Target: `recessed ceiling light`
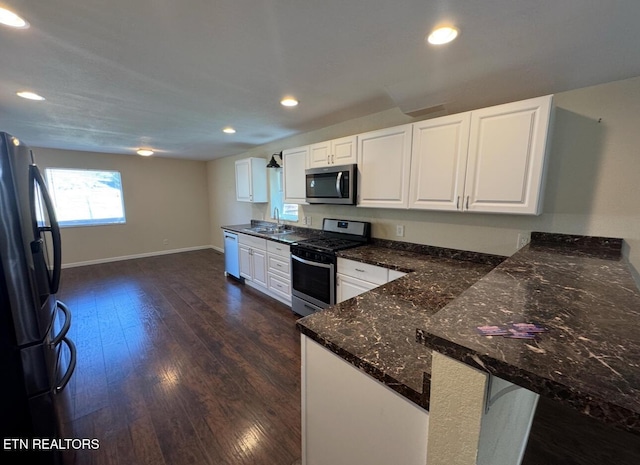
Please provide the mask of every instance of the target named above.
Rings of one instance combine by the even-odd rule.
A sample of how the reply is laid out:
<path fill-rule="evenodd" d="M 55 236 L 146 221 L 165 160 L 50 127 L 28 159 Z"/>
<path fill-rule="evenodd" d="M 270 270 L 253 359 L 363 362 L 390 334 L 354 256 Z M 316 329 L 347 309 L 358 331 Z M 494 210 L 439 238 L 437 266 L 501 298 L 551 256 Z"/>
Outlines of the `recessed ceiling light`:
<path fill-rule="evenodd" d="M 0 7 L 0 23 L 10 27 L 24 29 L 29 27 L 29 23 L 16 14 L 9 10 Z"/>
<path fill-rule="evenodd" d="M 228 134 L 232 134 L 236 133 L 236 130 L 234 128 L 230 127 L 225 127 L 223 130 L 224 133 Z"/>
<path fill-rule="evenodd" d="M 138 151 L 137 149 L 137 154 L 143 156 L 150 156 L 154 154 L 154 151 L 153 151 L 149 149 L 139 149 Z"/>
<path fill-rule="evenodd" d="M 287 98 L 283 98 L 280 103 L 284 106 L 289 107 L 293 107 L 297 106 L 299 102 L 295 98 L 291 97 L 285 97 Z"/>
<path fill-rule="evenodd" d="M 38 94 L 28 91 L 21 91 L 16 93 L 19 97 L 31 100 L 38 101 L 42 101 L 46 99 L 42 96 Z"/>
<path fill-rule="evenodd" d="M 454 40 L 458 36 L 459 32 L 457 28 L 450 26 L 446 26 L 435 29 L 431 32 L 427 38 L 427 42 L 434 45 L 439 45 L 448 43 Z"/>

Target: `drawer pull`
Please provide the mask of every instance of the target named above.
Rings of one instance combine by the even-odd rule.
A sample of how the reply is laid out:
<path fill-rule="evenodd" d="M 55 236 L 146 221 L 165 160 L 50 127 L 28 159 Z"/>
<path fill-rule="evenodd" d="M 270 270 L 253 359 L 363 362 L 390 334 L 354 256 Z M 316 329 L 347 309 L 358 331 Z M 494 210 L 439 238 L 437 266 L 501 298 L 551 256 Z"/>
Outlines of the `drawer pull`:
<path fill-rule="evenodd" d="M 361 272 L 365 272 L 365 270 L 361 269 L 355 268 L 355 271 Z"/>

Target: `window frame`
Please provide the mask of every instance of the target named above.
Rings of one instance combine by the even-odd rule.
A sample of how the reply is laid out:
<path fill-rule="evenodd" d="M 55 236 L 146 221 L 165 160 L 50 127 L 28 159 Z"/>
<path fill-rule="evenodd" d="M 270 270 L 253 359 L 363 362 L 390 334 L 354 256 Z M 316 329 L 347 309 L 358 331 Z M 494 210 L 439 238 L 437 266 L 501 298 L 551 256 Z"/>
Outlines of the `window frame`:
<path fill-rule="evenodd" d="M 46 167 L 44 170 L 46 185 L 53 204 L 57 219 L 60 228 L 90 227 L 97 226 L 106 226 L 123 225 L 127 223 L 126 216 L 126 207 L 124 197 L 124 188 L 122 178 L 122 174 L 119 170 L 107 169 L 56 167 Z M 59 212 L 61 209 L 58 204 L 56 185 L 56 172 L 67 171 L 89 173 L 95 173 L 116 174 L 119 182 L 119 185 L 113 189 L 119 188 L 120 196 L 120 207 L 122 214 L 118 217 L 91 219 L 86 218 L 69 220 L 61 220 Z"/>

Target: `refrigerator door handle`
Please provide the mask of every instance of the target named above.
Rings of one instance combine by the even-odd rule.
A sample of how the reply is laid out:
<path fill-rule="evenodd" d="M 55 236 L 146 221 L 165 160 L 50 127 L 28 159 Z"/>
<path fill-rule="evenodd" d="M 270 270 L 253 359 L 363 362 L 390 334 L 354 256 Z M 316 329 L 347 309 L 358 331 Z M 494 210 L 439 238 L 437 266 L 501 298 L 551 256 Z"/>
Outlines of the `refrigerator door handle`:
<path fill-rule="evenodd" d="M 57 384 L 55 388 L 55 392 L 58 393 L 64 389 L 68 383 L 76 367 L 77 353 L 75 345 L 70 339 L 65 337 L 61 340 L 68 346 L 70 353 L 70 359 L 69 364 L 65 373 Z"/>
<path fill-rule="evenodd" d="M 57 301 L 56 304 L 57 309 L 61 310 L 65 316 L 65 321 L 60 331 L 52 340 L 50 344 L 52 347 L 58 345 L 66 336 L 70 328 L 71 322 L 71 312 L 67 306 L 62 301 Z"/>
<path fill-rule="evenodd" d="M 50 294 L 56 294 L 59 288 L 61 272 L 61 241 L 60 228 L 56 218 L 55 211 L 44 180 L 37 166 L 33 164 L 29 166 L 32 181 L 31 204 L 31 210 L 34 223 L 37 225 L 37 221 L 34 189 L 33 182 L 37 183 L 44 202 L 51 225 L 42 227 L 37 226 L 36 237 L 42 232 L 46 231 L 51 232 L 53 244 L 53 269 L 50 281 Z"/>

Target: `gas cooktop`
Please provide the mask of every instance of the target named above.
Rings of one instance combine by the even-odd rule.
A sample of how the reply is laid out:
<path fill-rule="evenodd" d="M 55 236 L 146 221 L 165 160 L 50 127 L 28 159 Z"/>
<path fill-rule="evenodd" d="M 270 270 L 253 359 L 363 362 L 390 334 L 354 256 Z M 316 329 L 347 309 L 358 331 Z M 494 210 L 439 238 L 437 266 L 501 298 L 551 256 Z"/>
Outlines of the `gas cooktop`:
<path fill-rule="evenodd" d="M 320 236 L 308 239 L 298 242 L 295 248 L 298 249 L 311 250 L 316 252 L 333 253 L 342 250 L 362 245 L 368 242 L 370 237 L 370 223 L 366 222 L 343 220 L 325 218 L 323 221 L 323 228 Z"/>

